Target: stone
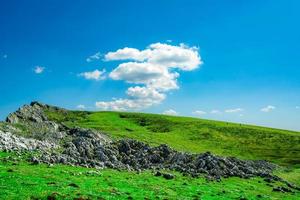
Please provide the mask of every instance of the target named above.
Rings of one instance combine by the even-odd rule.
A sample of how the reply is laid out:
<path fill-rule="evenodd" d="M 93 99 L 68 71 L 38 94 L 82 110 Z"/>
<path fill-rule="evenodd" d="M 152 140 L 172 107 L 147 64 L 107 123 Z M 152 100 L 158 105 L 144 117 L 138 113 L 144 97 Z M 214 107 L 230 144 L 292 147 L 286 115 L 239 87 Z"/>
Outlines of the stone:
<path fill-rule="evenodd" d="M 168 173 L 164 173 L 163 176 L 164 178 L 168 180 L 173 179 L 174 179 L 175 176 L 172 174 Z"/>
<path fill-rule="evenodd" d="M 78 185 L 74 183 L 71 183 L 67 185 L 71 187 L 79 188 L 79 186 Z"/>
<path fill-rule="evenodd" d="M 158 171 L 153 175 L 156 176 L 162 176 L 162 173 Z"/>

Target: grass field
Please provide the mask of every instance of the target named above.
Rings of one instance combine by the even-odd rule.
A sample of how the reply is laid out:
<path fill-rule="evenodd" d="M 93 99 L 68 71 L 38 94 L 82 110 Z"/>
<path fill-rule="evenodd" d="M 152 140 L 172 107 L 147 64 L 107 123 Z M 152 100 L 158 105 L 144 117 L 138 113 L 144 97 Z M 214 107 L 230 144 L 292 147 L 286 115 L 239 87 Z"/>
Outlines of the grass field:
<path fill-rule="evenodd" d="M 220 182 L 207 181 L 203 178 L 195 178 L 185 177 L 178 173 L 171 172 L 176 175 L 174 180 L 167 180 L 161 177 L 155 177 L 152 172 L 148 171 L 140 173 L 111 170 L 107 169 L 98 171 L 94 169 L 61 165 L 57 165 L 50 167 L 44 164 L 36 165 L 31 165 L 20 158 L 14 161 L 4 162 L 0 162 L 0 199 L 65 199 L 203 199 L 201 200 L 221 199 L 300 199 L 300 192 L 294 193 L 289 193 L 273 192 L 272 187 L 260 178 L 243 179 L 237 178 L 232 178 L 224 179 Z M 16 157 L 14 155 L 1 152 L 0 159 L 7 156 Z M 282 183 L 270 183 L 273 187 L 282 185 Z"/>
<path fill-rule="evenodd" d="M 18 156 L 12 153 L 0 152 L 0 158 L 11 157 L 8 162 L 0 161 L 0 199 L 203 199 L 241 199 L 300 199 L 300 192 L 288 193 L 274 192 L 272 188 L 284 184 L 279 182 L 268 184 L 260 178 L 243 179 L 237 178 L 222 179 L 221 182 L 209 181 L 202 177 L 198 178 L 185 177 L 178 173 L 170 172 L 176 176 L 174 180 L 167 180 L 161 177 L 155 177 L 151 171 L 147 171 L 139 173 L 106 169 L 98 171 L 94 169 L 61 165 L 48 166 L 43 164 L 37 165 L 32 165 L 26 161 L 26 156 Z M 47 110 L 46 113 L 51 120 L 63 123 L 71 128 L 76 126 L 96 129 L 105 133 L 115 139 L 124 138 L 130 138 L 142 141 L 154 146 L 161 144 L 167 144 L 177 150 L 197 153 L 209 151 L 218 155 L 233 156 L 244 159 L 265 159 L 283 166 L 274 172 L 275 174 L 295 184 L 300 185 L 300 132 L 295 132 L 261 127 L 183 117 L 177 117 L 161 115 L 137 113 L 109 112 L 87 112 L 79 111 Z M 23 124 L 16 124 L 23 136 L 30 137 L 30 132 Z"/>
<path fill-rule="evenodd" d="M 133 138 L 154 145 L 165 143 L 178 150 L 197 153 L 202 152 L 209 151 L 219 155 L 228 156 L 233 156 L 244 159 L 264 159 L 281 165 L 292 166 L 294 167 L 300 163 L 300 133 L 296 132 L 253 126 L 206 120 L 194 118 L 169 116 L 149 114 L 135 113 L 103 112 L 81 112 L 77 111 L 57 112 L 52 112 L 48 111 L 47 113 L 50 119 L 62 122 L 71 127 L 77 126 L 96 129 L 102 131 L 115 138 Z"/>

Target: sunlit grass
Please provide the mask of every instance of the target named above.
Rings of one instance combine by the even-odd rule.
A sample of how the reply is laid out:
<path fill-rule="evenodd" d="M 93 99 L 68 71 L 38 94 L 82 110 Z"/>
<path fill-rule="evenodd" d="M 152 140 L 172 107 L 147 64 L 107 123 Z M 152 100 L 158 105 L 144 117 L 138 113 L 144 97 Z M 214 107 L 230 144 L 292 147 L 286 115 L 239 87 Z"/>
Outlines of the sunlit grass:
<path fill-rule="evenodd" d="M 266 184 L 261 178 L 242 179 L 238 178 L 232 178 L 224 179 L 220 182 L 211 181 L 207 181 L 203 178 L 197 178 L 185 177 L 178 173 L 170 172 L 176 175 L 174 180 L 167 180 L 161 177 L 155 177 L 151 171 L 146 171 L 141 173 L 112 170 L 108 169 L 102 170 L 91 169 L 79 167 L 74 167 L 62 165 L 56 165 L 49 167 L 43 164 L 37 165 L 33 165 L 21 160 L 16 162 L 0 162 L 0 199 L 46 199 L 50 196 L 54 196 L 58 199 L 90 198 L 91 199 L 143 199 L 145 198 L 152 199 L 240 199 L 244 198 L 249 199 L 289 199 L 296 199 L 300 197 L 300 192 L 294 194 L 290 193 L 273 192 L 271 186 Z M 1 157 L 9 156 L 10 154 L 0 152 Z M 285 186 L 281 183 L 272 183 L 272 187 L 281 185 Z"/>
<path fill-rule="evenodd" d="M 274 162 L 283 165 L 294 165 L 300 162 L 300 132 L 295 132 L 254 126 L 214 121 L 185 117 L 175 117 L 160 115 L 137 113 L 103 112 L 83 112 L 67 111 L 65 112 L 47 112 L 51 119 L 62 122 L 71 127 L 77 126 L 96 129 L 100 131 L 104 132 L 114 138 L 131 138 L 146 142 L 152 145 L 167 144 L 178 150 L 192 152 L 196 153 L 209 151 L 219 155 L 228 156 L 233 156 L 244 159 L 262 159 Z"/>

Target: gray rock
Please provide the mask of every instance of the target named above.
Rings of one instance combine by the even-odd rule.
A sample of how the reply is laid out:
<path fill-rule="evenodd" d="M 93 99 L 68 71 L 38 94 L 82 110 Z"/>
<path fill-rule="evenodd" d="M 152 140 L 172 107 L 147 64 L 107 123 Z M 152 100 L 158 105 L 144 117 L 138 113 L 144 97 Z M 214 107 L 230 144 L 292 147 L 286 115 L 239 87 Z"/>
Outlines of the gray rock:
<path fill-rule="evenodd" d="M 172 174 L 168 173 L 164 173 L 163 176 L 164 178 L 168 180 L 173 179 L 174 179 L 175 176 Z"/>
<path fill-rule="evenodd" d="M 15 135 L 9 132 L 4 132 L 0 130 L 0 151 L 2 150 L 9 151 L 13 151 L 20 150 L 24 151 L 43 150 L 47 150 L 57 148 L 57 145 L 48 141 L 41 141 L 34 139 L 29 138 L 25 138 L 20 136 Z"/>

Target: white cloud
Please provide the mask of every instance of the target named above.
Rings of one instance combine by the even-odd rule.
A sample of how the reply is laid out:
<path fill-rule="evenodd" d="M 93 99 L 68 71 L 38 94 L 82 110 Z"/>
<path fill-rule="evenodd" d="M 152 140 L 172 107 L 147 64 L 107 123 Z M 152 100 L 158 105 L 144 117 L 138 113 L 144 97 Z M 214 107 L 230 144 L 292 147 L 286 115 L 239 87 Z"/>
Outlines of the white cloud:
<path fill-rule="evenodd" d="M 111 101 L 107 101 L 109 102 L 102 101 L 96 102 L 96 107 L 103 110 L 125 111 L 128 110 L 141 110 L 160 103 L 166 98 L 165 94 L 161 93 L 154 89 L 145 87 L 136 86 L 134 87 L 129 87 L 126 92 L 126 93 L 129 97 L 129 99 L 121 99 L 123 98 L 117 99 L 115 98 Z"/>
<path fill-rule="evenodd" d="M 276 107 L 271 105 L 269 105 L 261 109 L 262 112 L 270 112 L 276 109 Z"/>
<path fill-rule="evenodd" d="M 237 108 L 233 109 L 228 109 L 224 111 L 227 113 L 238 113 L 243 111 L 245 109 L 240 108 Z"/>
<path fill-rule="evenodd" d="M 154 101 L 160 102 L 164 100 L 165 98 L 165 94 L 161 93 L 160 93 L 156 90 L 152 88 L 151 88 L 136 86 L 137 87 L 132 87 L 128 88 L 127 92 L 126 92 L 128 96 L 140 99 L 152 99 Z"/>
<path fill-rule="evenodd" d="M 140 110 L 151 106 L 157 103 L 151 99 L 145 98 L 144 100 L 143 98 L 141 99 L 135 98 L 137 99 L 125 99 L 119 98 L 121 99 L 113 99 L 113 101 L 100 101 L 95 103 L 96 107 L 102 110 L 124 111 L 129 110 Z"/>
<path fill-rule="evenodd" d="M 213 110 L 209 113 L 214 114 L 221 114 L 222 112 L 218 110 Z"/>
<path fill-rule="evenodd" d="M 89 72 L 84 72 L 77 75 L 83 77 L 86 79 L 90 80 L 94 80 L 98 81 L 100 80 L 104 80 L 105 78 L 104 73 L 105 75 L 106 70 L 104 69 L 100 71 L 97 68 L 96 70 Z"/>
<path fill-rule="evenodd" d="M 141 51 L 137 49 L 127 47 L 116 51 L 117 52 L 110 52 L 105 55 L 105 60 L 109 61 L 112 60 L 130 60 L 132 61 L 122 63 L 109 74 L 110 78 L 117 80 L 123 80 L 129 83 L 144 84 L 149 87 L 152 87 L 162 91 L 166 91 L 180 88 L 177 84 L 177 78 L 179 77 L 179 73 L 171 69 L 173 68 L 186 71 L 194 70 L 202 64 L 201 58 L 198 53 L 198 49 L 195 47 L 189 47 L 183 44 L 176 46 L 166 44 L 156 43 L 151 45 L 146 49 Z"/>
<path fill-rule="evenodd" d="M 9 56 L 6 54 L 4 54 L 3 57 L 5 59 Z"/>
<path fill-rule="evenodd" d="M 40 74 L 44 72 L 45 68 L 45 67 L 40 66 L 36 66 L 34 69 L 34 71 L 36 74 Z"/>
<path fill-rule="evenodd" d="M 104 57 L 104 58 L 106 61 L 119 60 L 127 60 L 144 61 L 148 57 L 147 54 L 150 54 L 150 50 L 149 49 L 142 51 L 139 50 L 134 48 L 125 47 L 125 48 L 117 50 L 118 51 L 112 52 L 108 52 Z"/>
<path fill-rule="evenodd" d="M 86 60 L 88 62 L 90 62 L 101 59 L 102 55 L 100 52 L 98 52 L 93 55 L 89 56 Z"/>
<path fill-rule="evenodd" d="M 79 104 L 79 106 L 78 104 L 76 108 L 80 110 L 84 110 L 86 108 L 85 105 Z"/>
<path fill-rule="evenodd" d="M 166 91 L 174 89 L 179 89 L 176 78 L 180 75 L 176 72 L 170 73 L 167 68 L 157 65 L 153 65 L 149 63 L 126 62 L 121 64 L 108 75 L 114 80 L 124 80 L 129 83 L 140 84 L 144 84 L 148 87 L 154 88 L 162 91 Z"/>
<path fill-rule="evenodd" d="M 155 66 L 151 64 L 147 63 L 127 62 L 128 63 L 123 63 L 121 64 L 115 69 L 110 73 L 110 77 L 115 80 L 124 80 L 130 83 L 134 83 L 138 84 L 140 83 L 145 84 L 152 80 L 152 79 L 156 79 L 160 77 L 164 74 L 169 72 L 164 68 L 159 66 Z"/>
<path fill-rule="evenodd" d="M 193 112 L 193 114 L 198 115 L 203 115 L 207 114 L 205 111 L 197 110 Z"/>
<path fill-rule="evenodd" d="M 104 57 L 104 61 L 109 61 L 120 60 L 125 62 L 118 65 L 115 69 L 110 72 L 109 77 L 114 80 L 122 80 L 128 83 L 142 85 L 142 87 L 130 87 L 127 91 L 128 99 L 117 99 L 113 101 L 96 103 L 97 107 L 109 109 L 115 108 L 128 110 L 127 109 L 132 107 L 142 109 L 161 102 L 166 98 L 166 92 L 170 90 L 179 89 L 177 81 L 179 75 L 178 71 L 190 71 L 199 67 L 203 63 L 196 47 L 189 47 L 183 44 L 177 46 L 159 43 L 153 43 L 144 50 L 140 50 L 133 48 L 126 47 L 113 52 L 108 52 Z M 139 103 L 144 105 L 136 105 Z M 144 97 L 146 94 L 147 98 Z"/>
<path fill-rule="evenodd" d="M 176 110 L 170 109 L 165 111 L 161 114 L 168 115 L 177 115 L 179 114 L 175 111 Z"/>
<path fill-rule="evenodd" d="M 104 57 L 106 61 L 117 60 L 131 60 L 141 62 L 145 62 L 154 65 L 158 65 L 163 66 L 167 68 L 177 68 L 182 70 L 189 71 L 193 70 L 199 67 L 202 63 L 201 57 L 198 52 L 198 47 L 189 47 L 185 44 L 181 44 L 178 46 L 160 43 L 152 44 L 144 50 L 139 50 L 134 48 L 130 48 L 126 47 L 122 49 L 120 49 L 115 52 L 111 52 L 107 53 Z"/>

